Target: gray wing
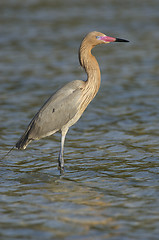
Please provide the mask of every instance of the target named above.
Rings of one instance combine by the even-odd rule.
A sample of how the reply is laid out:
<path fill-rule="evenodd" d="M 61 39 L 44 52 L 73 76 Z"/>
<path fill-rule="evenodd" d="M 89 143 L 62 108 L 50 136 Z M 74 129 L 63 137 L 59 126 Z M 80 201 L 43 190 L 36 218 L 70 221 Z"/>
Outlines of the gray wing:
<path fill-rule="evenodd" d="M 82 89 L 84 84 L 84 82 L 79 80 L 77 80 L 67 84 L 53 95 L 49 98 L 39 111 L 32 120 L 27 129 L 29 139 L 39 139 L 43 137 L 48 136 L 58 131 L 72 119 L 78 111 L 80 105 L 80 101 L 82 93 Z"/>

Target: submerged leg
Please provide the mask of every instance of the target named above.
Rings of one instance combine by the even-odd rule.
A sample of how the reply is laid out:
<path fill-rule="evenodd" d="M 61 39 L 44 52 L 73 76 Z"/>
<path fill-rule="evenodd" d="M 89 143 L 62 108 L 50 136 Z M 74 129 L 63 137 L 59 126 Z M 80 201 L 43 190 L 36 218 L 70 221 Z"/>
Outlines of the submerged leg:
<path fill-rule="evenodd" d="M 63 159 L 64 145 L 65 139 L 68 129 L 64 131 L 62 131 L 61 136 L 61 144 L 58 160 L 58 165 L 59 169 L 63 171 L 64 169 L 64 157 Z"/>

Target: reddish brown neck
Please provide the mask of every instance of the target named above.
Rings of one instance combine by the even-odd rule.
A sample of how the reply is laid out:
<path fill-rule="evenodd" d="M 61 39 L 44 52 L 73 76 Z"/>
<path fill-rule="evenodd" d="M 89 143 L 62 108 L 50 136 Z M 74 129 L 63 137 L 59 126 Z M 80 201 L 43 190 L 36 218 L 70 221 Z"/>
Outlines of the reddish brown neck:
<path fill-rule="evenodd" d="M 92 54 L 91 51 L 93 47 L 93 46 L 90 45 L 86 43 L 88 42 L 83 41 L 80 48 L 79 53 L 79 60 L 81 65 L 85 70 L 87 74 L 87 79 L 86 84 L 89 89 L 89 91 L 92 91 L 94 97 L 98 91 L 98 90 L 100 86 L 101 79 L 100 70 L 98 63 L 96 59 Z"/>

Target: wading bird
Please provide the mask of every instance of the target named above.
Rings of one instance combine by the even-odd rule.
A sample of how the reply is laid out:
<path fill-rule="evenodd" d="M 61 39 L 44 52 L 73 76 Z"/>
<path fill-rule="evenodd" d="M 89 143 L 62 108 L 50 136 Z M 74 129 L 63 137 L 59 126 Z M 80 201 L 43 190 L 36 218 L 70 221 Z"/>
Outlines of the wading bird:
<path fill-rule="evenodd" d="M 91 51 L 96 45 L 109 43 L 112 42 L 130 42 L 124 39 L 109 37 L 104 34 L 99 32 L 95 31 L 88 33 L 81 43 L 79 50 L 79 61 L 82 67 L 84 68 L 87 75 L 87 81 L 77 80 L 70 82 L 63 87 L 50 97 L 40 109 L 31 121 L 27 128 L 25 132 L 16 144 L 17 149 L 25 149 L 31 141 L 36 140 L 52 135 L 57 131 L 61 131 L 61 145 L 58 160 L 58 165 L 61 172 L 64 168 L 64 160 L 63 155 L 65 138 L 69 128 L 78 121 L 81 116 L 88 105 L 96 95 L 99 89 L 101 80 L 100 69 L 96 58 L 92 55 Z"/>

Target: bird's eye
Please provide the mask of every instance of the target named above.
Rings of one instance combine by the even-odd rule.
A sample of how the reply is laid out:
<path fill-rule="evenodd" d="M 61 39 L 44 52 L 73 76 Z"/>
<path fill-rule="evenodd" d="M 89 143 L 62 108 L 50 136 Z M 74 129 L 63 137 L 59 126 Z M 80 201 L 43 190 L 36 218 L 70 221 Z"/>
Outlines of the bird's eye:
<path fill-rule="evenodd" d="M 96 36 L 97 41 L 98 40 L 102 40 L 102 36 Z"/>

